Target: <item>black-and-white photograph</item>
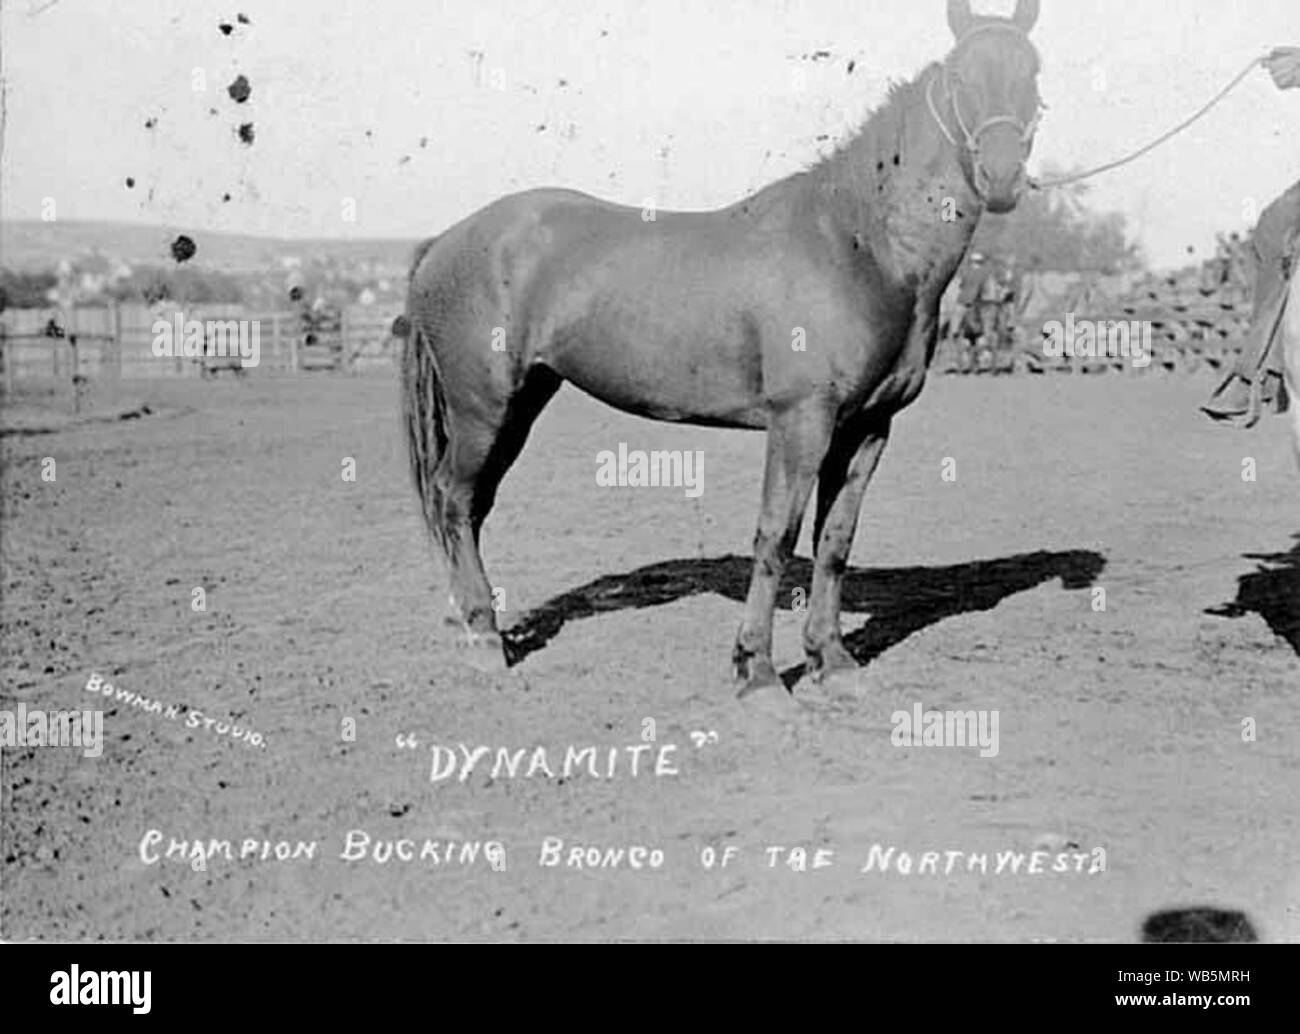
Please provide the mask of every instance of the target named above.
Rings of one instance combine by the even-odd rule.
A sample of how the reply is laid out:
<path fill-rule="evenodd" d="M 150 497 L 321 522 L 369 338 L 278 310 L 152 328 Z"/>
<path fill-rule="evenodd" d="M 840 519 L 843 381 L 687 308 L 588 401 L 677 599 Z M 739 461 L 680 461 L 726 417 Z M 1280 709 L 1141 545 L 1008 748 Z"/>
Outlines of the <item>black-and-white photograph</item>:
<path fill-rule="evenodd" d="M 819 942 L 1009 944 L 1300 943 L 1300 9 L 1284 0 L 405 0 L 3 0 L 0 20 L 0 939 L 43 944 Z M 70 969 L 39 992 L 54 1005 L 148 1004 L 148 987 Z M 1185 975 L 1178 989 L 1119 972 L 1152 1005 L 1247 1005 Z"/>

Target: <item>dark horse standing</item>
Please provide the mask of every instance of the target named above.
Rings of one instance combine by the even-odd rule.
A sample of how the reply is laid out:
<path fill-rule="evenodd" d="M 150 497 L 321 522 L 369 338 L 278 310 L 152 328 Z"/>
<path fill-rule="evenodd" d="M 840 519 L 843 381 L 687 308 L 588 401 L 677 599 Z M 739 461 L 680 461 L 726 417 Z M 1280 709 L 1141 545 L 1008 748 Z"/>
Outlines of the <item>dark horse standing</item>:
<path fill-rule="evenodd" d="M 718 212 L 654 214 L 564 190 L 535 190 L 502 198 L 420 247 L 410 277 L 402 373 L 404 410 L 413 476 L 429 529 L 448 560 L 452 614 L 465 627 L 466 658 L 479 668 L 502 669 L 506 663 L 478 544 L 503 475 L 520 453 L 533 422 L 565 379 L 617 409 L 662 421 L 769 432 L 751 585 L 733 654 L 735 675 L 744 690 L 781 685 L 771 659 L 772 621 L 779 583 L 817 481 L 814 572 L 803 639 L 813 679 L 857 666 L 840 639 L 840 589 L 863 495 L 886 445 L 893 416 L 918 396 L 935 349 L 941 297 L 965 255 L 983 211 L 1009 212 L 1025 190 L 1027 162 L 1040 109 L 1037 52 L 1027 37 L 1038 17 L 1039 0 L 1020 0 L 1012 19 L 973 16 L 968 0 L 948 0 L 948 19 L 957 43 L 944 63 L 931 65 L 891 95 L 853 139 L 819 164 Z"/>

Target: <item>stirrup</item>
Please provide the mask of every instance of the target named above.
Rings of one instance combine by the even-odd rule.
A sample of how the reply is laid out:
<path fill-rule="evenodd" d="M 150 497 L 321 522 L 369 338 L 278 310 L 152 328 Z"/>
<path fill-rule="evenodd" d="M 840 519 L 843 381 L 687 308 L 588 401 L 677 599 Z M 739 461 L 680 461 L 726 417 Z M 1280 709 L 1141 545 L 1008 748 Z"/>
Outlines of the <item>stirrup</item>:
<path fill-rule="evenodd" d="M 1214 409 L 1214 403 L 1238 380 L 1246 381 L 1239 374 L 1232 372 L 1222 381 L 1212 394 L 1207 404 L 1199 407 L 1202 412 L 1217 422 L 1222 423 L 1236 422 L 1244 417 L 1249 417 L 1252 412 L 1257 386 L 1256 382 L 1250 382 L 1251 399 L 1244 408 L 1229 409 Z"/>
<path fill-rule="evenodd" d="M 1233 411 L 1214 410 L 1208 405 L 1200 407 L 1202 412 L 1217 422 L 1230 424 L 1239 430 L 1250 430 L 1258 424 L 1263 415 L 1263 388 L 1262 377 L 1250 382 L 1249 400 L 1246 409 Z M 1216 392 L 1211 401 L 1220 394 Z"/>

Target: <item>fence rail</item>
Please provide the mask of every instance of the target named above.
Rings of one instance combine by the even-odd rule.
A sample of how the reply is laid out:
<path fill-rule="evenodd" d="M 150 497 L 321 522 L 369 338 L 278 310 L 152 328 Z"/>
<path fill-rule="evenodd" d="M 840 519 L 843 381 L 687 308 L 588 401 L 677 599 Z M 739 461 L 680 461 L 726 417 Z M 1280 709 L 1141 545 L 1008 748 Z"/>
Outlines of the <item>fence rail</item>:
<path fill-rule="evenodd" d="M 5 389 L 11 391 L 20 383 L 47 381 L 67 382 L 70 378 L 109 379 L 197 377 L 213 367 L 212 362 L 179 356 L 154 355 L 155 325 L 159 319 L 169 323 L 175 318 L 171 311 L 162 312 L 140 304 L 67 309 L 23 309 L 0 312 L 0 361 Z M 257 322 L 260 355 L 258 365 L 245 371 L 252 374 L 301 372 L 311 370 L 350 371 L 393 362 L 393 345 L 389 330 L 397 312 L 369 305 L 344 308 L 336 331 L 308 331 L 299 311 L 261 312 L 238 306 L 211 306 L 182 309 L 184 320 Z"/>
<path fill-rule="evenodd" d="M 146 306 L 126 304 L 58 310 L 51 308 L 0 312 L 0 362 L 6 391 L 27 382 L 83 383 L 87 380 L 198 377 L 215 365 L 183 356 L 159 357 L 153 351 L 155 323 L 175 316 Z M 390 330 L 396 307 L 353 306 L 343 309 L 336 324 L 307 328 L 299 311 L 262 312 L 241 307 L 210 305 L 182 311 L 188 321 L 257 321 L 260 353 L 258 366 L 245 371 L 254 375 L 299 373 L 307 371 L 352 371 L 394 363 L 395 349 Z M 1218 368 L 1230 362 L 1239 350 L 1246 325 L 1246 306 L 1223 306 L 1203 299 L 1189 304 L 1161 300 L 1122 307 L 1122 317 L 1154 323 L 1152 367 L 1190 372 L 1202 366 Z M 1105 358 L 1052 360 L 1041 349 L 1042 319 L 1022 314 L 1013 320 L 1015 343 L 1003 346 L 984 360 L 1006 371 L 1120 369 L 1128 366 Z M 974 362 L 955 339 L 942 341 L 938 363 L 941 369 L 966 369 Z M 49 335 L 52 323 L 62 336 Z"/>

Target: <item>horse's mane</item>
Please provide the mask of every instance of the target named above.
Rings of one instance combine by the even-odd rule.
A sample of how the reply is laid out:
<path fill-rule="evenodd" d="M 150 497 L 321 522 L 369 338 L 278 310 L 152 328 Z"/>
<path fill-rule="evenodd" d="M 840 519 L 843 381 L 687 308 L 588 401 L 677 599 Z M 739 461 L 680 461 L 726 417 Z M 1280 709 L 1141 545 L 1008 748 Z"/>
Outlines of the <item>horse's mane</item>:
<path fill-rule="evenodd" d="M 919 106 L 925 106 L 924 85 L 932 71 L 941 66 L 933 61 L 909 81 L 891 81 L 885 99 L 867 115 L 857 130 L 839 143 L 832 152 L 822 157 L 806 170 L 810 178 L 835 195 L 853 198 L 861 205 L 879 210 L 881 201 L 886 205 L 891 201 L 889 183 L 904 158 L 904 142 L 909 118 Z"/>
<path fill-rule="evenodd" d="M 857 130 L 839 143 L 831 153 L 822 157 L 811 167 L 811 171 L 864 157 L 881 159 L 887 156 L 890 162 L 895 153 L 899 153 L 907 117 L 916 105 L 924 103 L 924 82 L 928 74 L 939 67 L 938 61 L 928 65 L 910 81 L 890 81 L 885 99 L 865 117 Z"/>

